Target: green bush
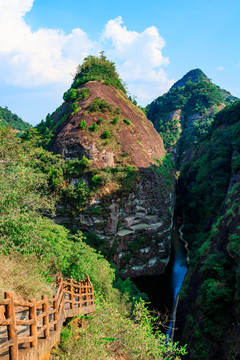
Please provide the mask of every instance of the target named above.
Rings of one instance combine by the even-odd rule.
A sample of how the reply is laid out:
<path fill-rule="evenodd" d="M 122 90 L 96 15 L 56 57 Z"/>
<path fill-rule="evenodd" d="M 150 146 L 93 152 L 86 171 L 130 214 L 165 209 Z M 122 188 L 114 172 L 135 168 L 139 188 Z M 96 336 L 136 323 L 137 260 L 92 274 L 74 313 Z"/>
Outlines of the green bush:
<path fill-rule="evenodd" d="M 85 168 L 89 167 L 90 162 L 88 158 L 87 158 L 83 155 L 80 161 L 80 166 L 85 169 Z"/>
<path fill-rule="evenodd" d="M 105 100 L 100 98 L 101 97 L 97 97 L 90 103 L 88 108 L 89 112 L 112 112 L 113 108 L 114 107 Z"/>
<path fill-rule="evenodd" d="M 112 121 L 111 120 L 111 124 L 116 125 L 118 122 L 118 117 L 114 117 Z"/>
<path fill-rule="evenodd" d="M 102 118 L 100 118 L 97 120 L 97 124 L 100 125 L 103 123 L 104 119 Z"/>
<path fill-rule="evenodd" d="M 92 178 L 92 182 L 94 185 L 98 185 L 101 184 L 101 180 L 102 180 L 101 176 L 100 176 L 96 174 L 96 176 L 95 174 Z"/>
<path fill-rule="evenodd" d="M 72 101 L 76 100 L 78 95 L 78 91 L 76 89 L 72 89 L 72 88 L 70 89 L 66 92 L 64 93 L 63 97 L 64 101 L 70 101 L 68 100 Z"/>
<path fill-rule="evenodd" d="M 75 101 L 74 103 L 72 103 L 71 107 L 73 112 L 74 111 L 78 108 L 78 105 Z"/>
<path fill-rule="evenodd" d="M 124 123 L 128 124 L 126 125 L 131 125 L 131 121 L 128 119 L 123 119 Z"/>
<path fill-rule="evenodd" d="M 84 59 L 83 64 L 78 66 L 76 75 L 72 84 L 72 88 L 76 89 L 83 84 L 89 81 L 103 81 L 105 85 L 111 85 L 117 88 L 126 93 L 125 87 L 116 71 L 114 63 L 109 61 L 102 53 L 100 56 L 101 57 L 89 56 Z"/>
<path fill-rule="evenodd" d="M 89 128 L 90 130 L 94 132 L 98 130 L 98 126 L 96 122 L 94 122 L 92 126 L 92 127 Z"/>
<path fill-rule="evenodd" d="M 104 139 L 107 139 L 111 137 L 111 132 L 108 130 L 106 130 L 102 135 L 101 137 Z"/>
<path fill-rule="evenodd" d="M 81 120 L 78 125 L 79 128 L 83 130 L 85 130 L 87 128 L 87 124 L 85 120 Z"/>
<path fill-rule="evenodd" d="M 64 101 L 72 101 L 72 102 L 77 99 L 84 99 L 88 97 L 91 93 L 90 89 L 86 88 L 76 89 L 71 88 L 66 92 L 64 93 L 63 97 Z"/>
<path fill-rule="evenodd" d="M 87 88 L 81 88 L 79 89 L 78 90 L 78 98 L 81 99 L 85 99 L 90 96 L 91 92 L 91 90 Z"/>

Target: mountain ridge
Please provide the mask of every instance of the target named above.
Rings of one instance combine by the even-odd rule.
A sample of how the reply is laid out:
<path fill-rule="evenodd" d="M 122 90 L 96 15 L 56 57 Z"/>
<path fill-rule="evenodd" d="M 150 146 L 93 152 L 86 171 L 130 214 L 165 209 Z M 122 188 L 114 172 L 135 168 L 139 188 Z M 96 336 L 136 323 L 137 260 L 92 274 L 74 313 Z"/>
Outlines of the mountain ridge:
<path fill-rule="evenodd" d="M 170 91 L 175 88 L 185 86 L 188 81 L 195 82 L 193 83 L 198 83 L 201 81 L 205 81 L 210 82 L 210 80 L 206 75 L 201 69 L 198 68 L 196 69 L 191 70 L 185 74 L 182 78 L 175 82 L 169 90 Z"/>
<path fill-rule="evenodd" d="M 24 121 L 17 115 L 13 113 L 6 107 L 5 108 L 1 107 L 0 108 L 0 126 L 5 127 L 9 126 L 13 129 L 21 131 L 24 131 L 28 129 L 28 128 L 32 126 L 28 123 Z"/>

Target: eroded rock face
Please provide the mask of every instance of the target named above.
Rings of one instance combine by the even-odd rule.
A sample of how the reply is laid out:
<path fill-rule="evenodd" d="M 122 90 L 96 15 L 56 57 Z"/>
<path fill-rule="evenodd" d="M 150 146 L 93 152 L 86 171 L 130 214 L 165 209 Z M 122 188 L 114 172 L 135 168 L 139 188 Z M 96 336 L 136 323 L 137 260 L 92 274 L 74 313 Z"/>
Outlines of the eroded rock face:
<path fill-rule="evenodd" d="M 95 81 L 83 85 L 90 90 L 90 96 L 77 102 L 79 109 L 76 113 L 71 110 L 70 103 L 64 103 L 59 111 L 55 115 L 55 122 L 64 121 L 56 130 L 56 135 L 50 147 L 53 152 L 61 154 L 65 159 L 81 159 L 84 154 L 90 161 L 91 167 L 96 169 L 101 168 L 131 165 L 135 167 L 139 176 L 131 189 L 113 190 L 110 183 L 105 185 L 105 195 L 97 195 L 83 211 L 73 214 L 70 209 L 66 209 L 66 213 L 71 215 L 64 215 L 64 209 L 60 209 L 59 213 L 56 218 L 57 223 L 77 228 L 85 232 L 95 233 L 101 238 L 106 240 L 106 247 L 121 271 L 123 277 L 133 277 L 163 273 L 169 259 L 170 251 L 170 238 L 172 210 L 174 204 L 173 185 L 165 180 L 160 173 L 154 170 L 156 162 L 165 156 L 165 152 L 162 139 L 144 113 L 129 100 L 126 95 L 119 90 Z M 105 100 L 111 106 L 112 110 L 108 112 L 100 113 L 89 111 L 89 107 L 96 98 Z M 110 139 L 104 140 L 103 134 L 107 129 L 111 134 Z M 73 187 L 77 185 L 79 179 L 72 179 L 70 183 Z M 94 123 L 98 123 L 96 132 L 91 130 Z M 82 120 L 86 125 L 84 129 L 78 127 Z M 117 120 L 114 125 L 112 119 L 117 116 Z M 177 111 L 175 116 L 180 116 Z M 98 122 L 101 117 L 101 123 Z"/>
<path fill-rule="evenodd" d="M 97 207 L 101 208 L 103 199 L 94 199 L 92 203 L 85 211 L 78 214 L 72 220 L 72 224 L 83 231 L 93 232 L 101 238 L 106 239 L 106 246 L 113 254 L 113 260 L 118 266 L 121 271 L 122 277 L 135 277 L 145 275 L 158 275 L 163 273 L 169 260 L 171 245 L 171 238 L 172 218 L 175 199 L 174 193 L 170 191 L 162 177 L 156 173 L 148 169 L 140 169 L 140 178 L 134 191 L 122 197 L 113 197 L 110 202 L 107 208 L 106 214 L 102 214 L 92 213 L 92 207 Z M 56 218 L 56 222 L 65 224 L 69 219 L 59 215 Z"/>
<path fill-rule="evenodd" d="M 88 98 L 78 101 L 79 110 L 76 114 L 72 112 L 70 104 L 64 103 L 55 115 L 55 123 L 59 122 L 65 113 L 66 119 L 56 130 L 56 135 L 49 148 L 53 152 L 61 154 L 65 159 L 80 159 L 83 155 L 88 157 L 96 168 L 109 166 L 114 167 L 117 163 L 119 156 L 125 153 L 129 155 L 129 162 L 140 168 L 147 167 L 157 159 L 164 156 L 165 152 L 162 139 L 154 128 L 152 123 L 148 120 L 143 112 L 131 102 L 123 92 L 110 86 L 108 86 L 96 81 L 85 83 L 84 87 L 89 89 L 92 93 Z M 104 99 L 112 106 L 113 110 L 119 108 L 120 114 L 116 115 L 115 111 L 100 113 L 88 111 L 90 103 L 97 98 Z M 113 139 L 108 145 L 98 145 L 101 139 L 102 129 L 111 131 Z M 103 125 L 100 125 L 97 132 L 92 132 L 88 130 L 99 118 L 103 118 Z M 88 127 L 84 130 L 79 128 L 80 121 L 85 121 Z M 115 116 L 119 117 L 118 125 L 112 125 L 111 122 Z M 123 119 L 130 121 L 130 125 L 124 123 Z"/>

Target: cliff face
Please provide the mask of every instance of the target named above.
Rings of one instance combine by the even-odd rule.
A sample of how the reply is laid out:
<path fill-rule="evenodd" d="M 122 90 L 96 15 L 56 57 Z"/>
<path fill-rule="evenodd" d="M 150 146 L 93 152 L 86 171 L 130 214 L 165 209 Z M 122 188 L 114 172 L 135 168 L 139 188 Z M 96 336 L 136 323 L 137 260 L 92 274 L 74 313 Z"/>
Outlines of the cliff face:
<path fill-rule="evenodd" d="M 154 163 L 154 159 L 158 159 L 164 156 L 165 152 L 162 140 L 158 133 L 154 129 L 152 123 L 148 121 L 146 117 L 142 111 L 132 103 L 122 91 L 111 86 L 104 85 L 100 82 L 95 81 L 84 84 L 84 88 L 91 90 L 87 99 L 76 102 L 80 110 L 73 114 L 69 103 L 65 103 L 55 115 L 55 122 L 59 121 L 63 116 L 63 114 L 68 114 L 64 123 L 59 126 L 57 133 L 49 150 L 62 154 L 66 158 L 80 158 L 86 154 L 90 160 L 93 160 L 93 167 L 114 166 L 121 161 L 120 157 L 123 155 L 128 158 L 128 162 L 135 165 L 140 168 L 145 168 Z M 99 98 L 107 102 L 110 106 L 104 110 L 97 108 L 89 111 L 89 105 Z M 106 129 L 111 132 L 111 137 L 108 144 L 101 137 Z M 99 119 L 103 119 L 97 131 L 88 131 L 88 128 L 99 122 Z M 81 130 L 78 126 L 81 121 L 86 121 L 87 127 L 85 130 Z M 116 124 L 111 123 L 114 118 L 118 118 Z"/>
<path fill-rule="evenodd" d="M 89 169 L 81 179 L 76 174 L 70 181 L 70 185 L 75 189 L 80 181 L 84 181 L 87 186 L 91 187 L 94 179 L 105 179 L 99 190 L 93 191 L 90 201 L 80 210 L 73 210 L 70 204 L 65 202 L 59 206 L 56 218 L 57 223 L 80 229 L 88 234 L 93 233 L 105 242 L 104 249 L 119 268 L 123 277 L 134 277 L 142 275 L 162 274 L 169 260 L 170 250 L 170 234 L 173 208 L 175 199 L 174 192 L 174 175 L 170 165 L 165 168 L 164 175 L 162 171 L 164 167 L 158 160 L 164 157 L 165 153 L 162 139 L 141 110 L 133 104 L 121 90 L 97 81 L 90 81 L 78 90 L 87 92 L 87 97 L 83 99 L 77 99 L 74 112 L 71 101 L 66 101 L 52 116 L 52 127 L 56 129 L 56 134 L 49 149 L 62 155 L 66 159 L 80 159 L 84 156 L 89 159 Z M 124 184 L 115 180 L 129 167 L 135 169 L 127 178 Z M 93 179 L 91 171 L 95 174 Z M 115 177 L 113 181 L 110 175 Z"/>
<path fill-rule="evenodd" d="M 111 254 L 112 259 L 121 271 L 122 277 L 134 277 L 144 275 L 153 275 L 163 273 L 168 262 L 170 253 L 170 237 L 172 210 L 175 198 L 173 192 L 169 190 L 161 176 L 148 169 L 140 169 L 138 172 L 138 178 L 132 187 L 131 191 L 120 189 L 116 192 L 111 193 L 106 196 L 96 196 L 88 206 L 69 220 L 71 224 L 85 232 L 93 233 L 106 240 L 105 246 Z M 67 219 L 61 215 L 56 218 L 57 223 L 63 223 Z"/>

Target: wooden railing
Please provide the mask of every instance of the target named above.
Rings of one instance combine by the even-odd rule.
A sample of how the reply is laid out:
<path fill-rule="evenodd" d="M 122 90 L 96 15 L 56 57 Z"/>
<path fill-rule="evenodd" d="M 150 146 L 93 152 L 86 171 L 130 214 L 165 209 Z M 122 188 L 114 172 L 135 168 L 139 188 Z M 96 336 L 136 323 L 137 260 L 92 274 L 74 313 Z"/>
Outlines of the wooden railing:
<path fill-rule="evenodd" d="M 60 339 L 60 333 L 64 320 L 78 315 L 83 315 L 95 312 L 93 287 L 88 275 L 85 280 L 78 283 L 71 278 L 65 281 L 60 275 L 56 280 L 56 294 L 50 299 L 44 294 L 41 301 L 36 301 L 36 299 L 31 299 L 27 301 L 17 301 L 13 299 L 12 293 L 6 291 L 4 300 L 0 300 L 0 333 L 0 359 L 18 360 L 22 359 L 37 360 L 47 359 L 52 346 L 58 343 Z"/>

